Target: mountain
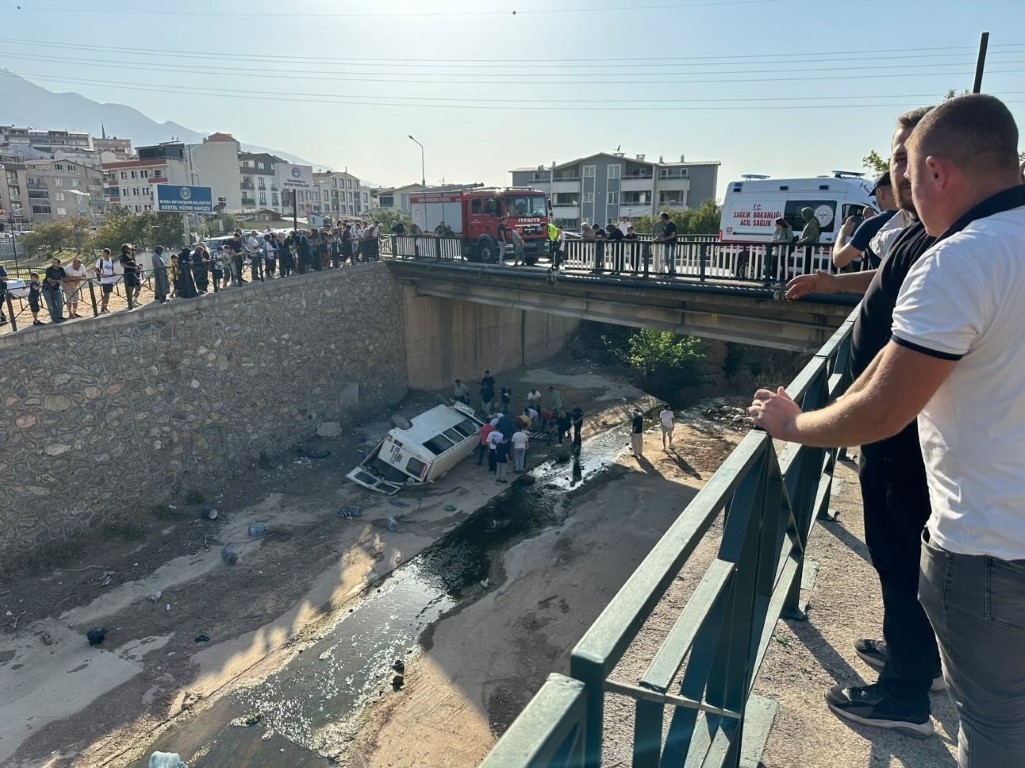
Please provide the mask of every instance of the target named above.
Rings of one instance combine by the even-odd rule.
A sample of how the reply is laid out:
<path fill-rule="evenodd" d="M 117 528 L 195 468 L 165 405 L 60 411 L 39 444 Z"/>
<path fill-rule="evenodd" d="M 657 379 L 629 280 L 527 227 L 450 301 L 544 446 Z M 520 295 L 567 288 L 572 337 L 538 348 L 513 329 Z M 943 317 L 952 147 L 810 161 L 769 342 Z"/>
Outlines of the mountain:
<path fill-rule="evenodd" d="M 201 143 L 206 134 L 169 121 L 158 123 L 132 107 L 119 104 L 99 103 L 76 93 L 55 93 L 0 67 L 0 124 L 43 129 L 85 131 L 100 137 L 102 125 L 108 135 L 132 139 L 133 147 L 151 145 L 176 139 L 188 143 Z M 326 168 L 323 164 L 317 164 L 283 151 L 242 143 L 242 150 L 254 152 L 268 152 L 294 163 Z"/>

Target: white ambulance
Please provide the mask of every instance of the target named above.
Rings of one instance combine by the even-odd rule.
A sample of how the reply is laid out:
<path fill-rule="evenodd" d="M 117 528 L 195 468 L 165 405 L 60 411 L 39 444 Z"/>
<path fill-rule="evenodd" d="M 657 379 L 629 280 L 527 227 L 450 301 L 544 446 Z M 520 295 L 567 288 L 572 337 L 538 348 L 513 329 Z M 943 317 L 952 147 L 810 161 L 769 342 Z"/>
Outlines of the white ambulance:
<path fill-rule="evenodd" d="M 757 243 L 771 242 L 776 220 L 782 217 L 788 221 L 797 237 L 805 226 L 800 212 L 805 208 L 812 208 L 821 228 L 820 243 L 831 244 L 848 216 L 860 214 L 865 208 L 879 210 L 871 191 L 873 184 L 860 173 L 834 170 L 830 175 L 815 178 L 777 179 L 764 176 L 747 175 L 729 184 L 722 209 L 719 238 L 722 242 Z"/>

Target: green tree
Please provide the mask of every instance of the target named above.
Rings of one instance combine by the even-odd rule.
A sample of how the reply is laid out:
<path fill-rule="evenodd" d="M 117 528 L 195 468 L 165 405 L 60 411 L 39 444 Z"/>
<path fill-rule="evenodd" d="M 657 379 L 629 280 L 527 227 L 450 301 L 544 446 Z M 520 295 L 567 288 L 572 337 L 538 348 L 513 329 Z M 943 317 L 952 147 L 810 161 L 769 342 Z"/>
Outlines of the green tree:
<path fill-rule="evenodd" d="M 704 201 L 697 209 L 674 209 L 668 211 L 671 220 L 676 224 L 679 236 L 694 235 L 716 234 L 719 230 L 721 215 L 721 207 L 712 199 Z M 656 220 L 649 216 L 644 216 L 632 221 L 637 234 L 651 234 Z"/>
<path fill-rule="evenodd" d="M 871 171 L 873 175 L 879 175 L 885 172 L 889 169 L 889 159 L 881 157 L 877 151 L 873 150 L 863 158 L 863 166 Z"/>
<path fill-rule="evenodd" d="M 120 246 L 124 243 L 131 243 L 140 249 L 160 245 L 171 248 L 179 247 L 183 240 L 183 224 L 180 214 L 148 212 L 135 213 L 120 207 L 114 207 L 108 212 L 105 222 L 96 233 L 92 244 L 96 249 L 108 248 L 116 254 L 120 252 Z"/>
<path fill-rule="evenodd" d="M 145 235 L 145 245 L 150 246 L 162 245 L 167 248 L 176 249 L 182 247 L 184 236 L 183 220 L 180 214 L 161 212 L 159 213 L 150 213 L 148 226 Z"/>
<path fill-rule="evenodd" d="M 372 213 L 368 216 L 380 223 L 382 232 L 389 233 L 393 230 L 396 224 L 401 221 L 404 225 L 407 232 L 411 231 L 412 223 L 412 218 L 397 211 L 387 210 L 383 209 Z"/>
<path fill-rule="evenodd" d="M 232 233 L 238 226 L 235 216 L 230 213 L 222 213 L 206 221 L 206 235 L 214 237 Z"/>
<path fill-rule="evenodd" d="M 700 339 L 652 329 L 643 329 L 634 333 L 629 340 L 629 361 L 641 374 L 645 386 L 656 393 L 676 390 L 701 383 L 705 379 L 702 365 L 705 355 L 704 346 Z"/>
<path fill-rule="evenodd" d="M 32 231 L 21 238 L 20 243 L 30 259 L 45 260 L 66 251 L 82 256 L 87 253 L 91 240 L 90 222 L 83 218 L 76 218 L 36 225 Z"/>

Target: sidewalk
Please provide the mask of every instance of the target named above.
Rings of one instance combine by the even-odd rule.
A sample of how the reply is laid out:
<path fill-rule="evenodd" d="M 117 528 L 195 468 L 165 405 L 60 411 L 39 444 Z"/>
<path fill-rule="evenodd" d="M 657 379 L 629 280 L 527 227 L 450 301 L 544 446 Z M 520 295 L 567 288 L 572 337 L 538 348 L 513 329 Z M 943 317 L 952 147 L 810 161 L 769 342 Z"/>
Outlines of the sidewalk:
<path fill-rule="evenodd" d="M 852 644 L 860 637 L 881 637 L 882 606 L 878 579 L 869 562 L 864 537 L 861 494 L 854 465 L 842 462 L 836 471 L 831 508 L 840 512 L 838 522 L 818 522 L 811 536 L 806 571 L 815 571 L 814 584 L 806 580 L 809 609 L 807 622 L 780 621 L 756 683 L 755 693 L 778 702 L 779 708 L 761 763 L 762 768 L 867 768 L 899 766 L 906 768 L 955 768 L 957 718 L 947 693 L 931 694 L 936 735 L 926 739 L 916 739 L 843 721 L 828 711 L 822 696 L 831 686 L 875 682 L 876 672 L 855 655 Z"/>

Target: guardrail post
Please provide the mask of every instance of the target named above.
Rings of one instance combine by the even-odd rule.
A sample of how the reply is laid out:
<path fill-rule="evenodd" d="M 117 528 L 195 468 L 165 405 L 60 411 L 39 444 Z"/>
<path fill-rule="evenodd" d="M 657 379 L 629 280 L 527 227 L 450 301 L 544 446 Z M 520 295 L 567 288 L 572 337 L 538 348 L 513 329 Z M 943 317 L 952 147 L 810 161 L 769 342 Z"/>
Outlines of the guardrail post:
<path fill-rule="evenodd" d="M 708 255 L 708 243 L 701 243 L 699 251 L 699 281 L 703 283 L 706 282 L 706 275 Z"/>
<path fill-rule="evenodd" d="M 95 291 L 95 285 L 93 280 L 89 278 L 88 283 L 91 304 L 94 317 L 98 317 L 99 312 L 97 302 Z"/>
<path fill-rule="evenodd" d="M 435 238 L 435 259 L 440 261 L 441 257 L 441 249 L 442 241 L 441 237 Z"/>
<path fill-rule="evenodd" d="M 649 276 L 651 259 L 651 242 L 645 242 L 642 247 L 643 267 L 643 277 L 648 278 Z"/>
<path fill-rule="evenodd" d="M 4 296 L 7 307 L 8 317 L 9 324 L 10 322 L 12 332 L 17 332 L 17 322 L 13 307 L 13 304 L 10 292 L 6 291 Z"/>
<path fill-rule="evenodd" d="M 603 729 L 604 681 L 605 675 L 599 663 L 571 655 L 571 677 L 585 684 L 586 728 L 584 757 L 583 768 L 600 768 L 602 755 Z"/>
<path fill-rule="evenodd" d="M 776 257 L 776 244 L 771 243 L 767 245 L 765 258 L 763 266 L 763 283 L 767 286 L 772 283 L 773 273 L 775 272 L 774 265 Z M 781 245 L 780 250 L 784 250 Z"/>

